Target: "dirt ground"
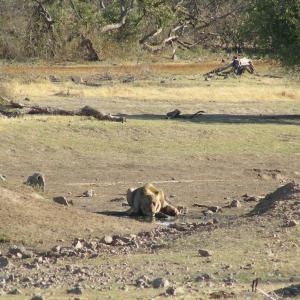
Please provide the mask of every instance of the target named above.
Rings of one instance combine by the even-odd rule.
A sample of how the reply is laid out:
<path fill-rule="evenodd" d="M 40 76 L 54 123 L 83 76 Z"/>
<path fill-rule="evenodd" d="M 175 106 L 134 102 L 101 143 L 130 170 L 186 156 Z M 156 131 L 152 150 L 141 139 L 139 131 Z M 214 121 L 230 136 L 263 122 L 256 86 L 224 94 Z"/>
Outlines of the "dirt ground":
<path fill-rule="evenodd" d="M 178 299 L 280 299 L 276 294 L 262 295 L 278 288 L 299 283 L 300 253 L 299 226 L 284 227 L 285 218 L 262 216 L 248 217 L 244 216 L 258 203 L 244 201 L 243 195 L 265 196 L 287 182 L 300 180 L 300 96 L 299 81 L 263 63 L 256 65 L 260 76 L 246 75 L 242 77 L 204 81 L 203 73 L 216 66 L 214 62 L 210 64 L 176 65 L 105 66 L 0 66 L 0 96 L 26 103 L 76 109 L 88 104 L 104 112 L 126 116 L 127 123 L 105 122 L 83 117 L 29 116 L 18 118 L 0 118 L 0 174 L 7 175 L 7 181 L 0 184 L 0 250 L 5 257 L 10 245 L 24 245 L 39 257 L 54 246 L 69 246 L 77 238 L 85 240 L 102 239 L 104 235 L 125 235 L 154 232 L 154 237 L 169 224 L 157 220 L 152 222 L 109 215 L 128 209 L 124 199 L 127 188 L 151 182 L 164 190 L 171 203 L 188 207 L 188 214 L 172 222 L 187 224 L 206 222 L 216 218 L 218 223 L 194 231 L 186 230 L 187 234 L 171 233 L 150 241 L 150 246 L 124 250 L 120 245 L 112 251 L 105 249 L 94 257 L 63 257 L 47 262 L 34 262 L 36 257 L 27 259 L 9 258 L 12 266 L 0 269 L 0 295 L 5 299 L 30 299 L 34 295 L 42 295 L 46 299 L 163 299 L 167 288 L 137 287 L 136 280 L 144 275 L 152 279 L 165 277 L 177 291 L 172 297 Z M 21 184 L 35 171 L 44 172 L 46 179 L 46 191 L 39 194 Z M 176 108 L 185 113 L 194 113 L 203 109 L 203 115 L 193 119 L 166 119 L 164 114 Z M 202 213 L 203 209 L 193 204 L 224 207 L 221 212 L 206 216 Z M 65 196 L 75 204 L 69 207 L 63 207 L 51 201 L 54 196 Z M 259 287 L 262 292 L 251 293 L 251 282 L 260 277 Z M 198 250 L 202 248 L 212 250 L 213 256 L 200 258 Z M 241 208 L 225 208 L 235 198 L 241 202 Z M 66 292 L 76 284 L 80 284 L 81 295 Z M 87 189 L 93 189 L 96 194 L 93 198 L 80 197 Z M 18 288 L 19 295 L 8 295 L 14 288 Z M 205 273 L 210 279 L 199 279 Z M 4 276 L 11 276 L 15 279 L 10 280 Z"/>

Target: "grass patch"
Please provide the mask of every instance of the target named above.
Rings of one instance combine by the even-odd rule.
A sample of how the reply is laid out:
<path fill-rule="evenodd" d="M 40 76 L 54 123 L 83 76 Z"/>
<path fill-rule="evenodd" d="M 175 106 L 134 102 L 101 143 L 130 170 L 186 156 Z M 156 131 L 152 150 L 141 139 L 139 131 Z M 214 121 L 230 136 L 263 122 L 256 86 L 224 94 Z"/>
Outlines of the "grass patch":
<path fill-rule="evenodd" d="M 5 234 L 0 232 L 0 243 L 6 243 L 10 242 L 10 238 Z"/>

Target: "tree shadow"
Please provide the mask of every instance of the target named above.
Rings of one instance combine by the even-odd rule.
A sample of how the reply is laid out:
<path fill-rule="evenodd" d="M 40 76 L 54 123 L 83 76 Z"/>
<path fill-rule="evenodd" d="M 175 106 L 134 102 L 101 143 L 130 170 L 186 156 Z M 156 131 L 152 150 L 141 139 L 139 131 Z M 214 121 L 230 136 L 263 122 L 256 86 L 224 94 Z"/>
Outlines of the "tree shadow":
<path fill-rule="evenodd" d="M 259 114 L 257 115 L 251 114 L 252 115 L 240 114 L 204 114 L 199 116 L 193 117 L 191 113 L 190 115 L 186 114 L 169 120 L 175 120 L 181 122 L 188 122 L 208 124 L 215 124 L 219 123 L 228 124 L 267 124 L 290 125 L 300 125 L 300 114 L 294 114 L 263 115 Z M 166 115 L 154 114 L 136 114 L 132 115 L 125 115 L 128 120 L 132 119 L 139 120 L 160 120 L 164 119 L 167 121 Z"/>

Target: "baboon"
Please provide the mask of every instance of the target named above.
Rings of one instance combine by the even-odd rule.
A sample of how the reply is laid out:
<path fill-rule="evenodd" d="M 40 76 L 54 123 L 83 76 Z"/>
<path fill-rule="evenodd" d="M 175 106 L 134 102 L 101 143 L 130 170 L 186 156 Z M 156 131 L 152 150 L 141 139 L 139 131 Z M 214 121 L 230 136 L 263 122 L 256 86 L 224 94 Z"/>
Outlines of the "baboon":
<path fill-rule="evenodd" d="M 25 184 L 31 186 L 35 188 L 40 189 L 44 192 L 45 190 L 45 176 L 43 174 L 39 173 L 34 173 L 33 175 L 29 176 Z"/>
<path fill-rule="evenodd" d="M 140 215 L 154 217 L 158 213 L 162 213 L 171 216 L 175 216 L 179 215 L 178 209 L 174 207 L 167 202 L 164 194 L 162 190 L 158 189 L 153 185 L 149 183 L 139 188 L 132 188 L 128 189 L 127 194 L 127 201 L 130 207 L 130 209 L 126 212 L 130 215 Z"/>

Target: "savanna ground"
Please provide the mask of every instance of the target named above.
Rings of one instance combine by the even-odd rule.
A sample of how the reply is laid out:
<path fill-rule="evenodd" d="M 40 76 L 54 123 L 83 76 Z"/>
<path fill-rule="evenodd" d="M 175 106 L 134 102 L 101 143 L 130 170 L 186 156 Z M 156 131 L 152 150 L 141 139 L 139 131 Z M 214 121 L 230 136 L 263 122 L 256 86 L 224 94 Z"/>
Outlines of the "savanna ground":
<path fill-rule="evenodd" d="M 96 277 L 103 273 L 109 278 L 93 285 L 89 276 L 79 280 L 85 287 L 80 299 L 160 299 L 165 289 L 137 288 L 133 283 L 142 274 L 151 278 L 166 277 L 173 285 L 183 288 L 177 299 L 209 299 L 211 293 L 222 290 L 232 294 L 232 299 L 265 299 L 262 294 L 249 292 L 252 279 L 261 278 L 260 288 L 267 292 L 299 281 L 300 257 L 299 227 L 284 228 L 281 218 L 243 217 L 256 203 L 241 201 L 243 194 L 265 195 L 286 182 L 300 179 L 300 81 L 287 75 L 274 77 L 246 75 L 242 77 L 205 81 L 201 75 L 218 64 L 204 64 L 85 66 L 1 66 L 1 95 L 20 102 L 74 109 L 89 105 L 107 113 L 127 115 L 127 123 L 104 122 L 82 117 L 30 116 L 19 118 L 0 118 L 0 172 L 9 178 L 1 190 L 0 223 L 0 250 L 4 253 L 10 244 L 22 244 L 31 249 L 46 250 L 57 244 L 70 244 L 75 237 L 89 238 L 100 237 L 106 234 L 126 234 L 149 230 L 162 225 L 158 220 L 151 223 L 95 213 L 109 211 L 121 211 L 128 209 L 113 199 L 123 197 L 129 187 L 151 182 L 163 189 L 173 204 L 189 207 L 188 215 L 176 222 L 196 222 L 202 219 L 201 208 L 193 207 L 194 203 L 225 206 L 233 199 L 240 199 L 243 207 L 227 209 L 216 215 L 220 220 L 220 226 L 168 241 L 166 246 L 156 251 L 139 251 L 126 255 L 101 255 L 94 259 L 64 259 L 53 265 L 40 266 L 40 270 L 23 268 L 23 262 L 13 261 L 26 276 L 59 272 L 68 264 L 90 270 Z M 48 299 L 74 299 L 65 292 L 71 284 L 67 280 L 59 285 L 45 289 L 23 288 L 20 282 L 14 284 L 21 289 L 22 295 L 3 296 L 4 299 L 29 299 L 34 294 L 42 294 Z M 34 171 L 42 171 L 46 176 L 46 190 L 41 197 L 21 184 Z M 184 113 L 194 113 L 203 109 L 204 114 L 194 119 L 165 120 L 165 113 L 178 108 Z M 71 207 L 62 207 L 52 202 L 52 197 L 64 195 L 75 204 Z M 276 68 L 264 63 L 256 63 L 260 75 L 280 72 Z M 210 259 L 198 257 L 199 248 L 211 249 L 214 255 Z M 97 195 L 92 198 L 77 197 L 92 187 Z M 205 273 L 214 278 L 208 282 L 197 282 L 196 277 Z M 122 81 L 133 74 L 135 81 L 126 84 Z M 84 82 L 101 82 L 101 86 L 86 86 Z M 112 76 L 111 80 L 102 80 L 104 76 Z M 224 280 L 231 281 L 232 285 L 225 285 Z M 50 75 L 55 76 L 55 80 L 49 80 Z"/>

